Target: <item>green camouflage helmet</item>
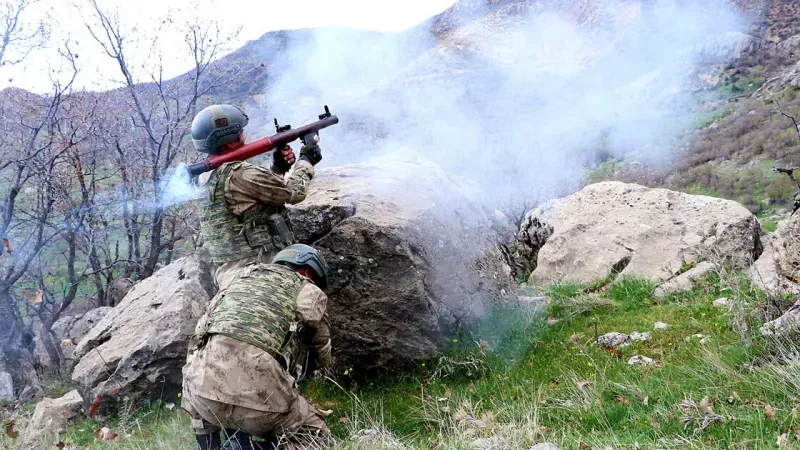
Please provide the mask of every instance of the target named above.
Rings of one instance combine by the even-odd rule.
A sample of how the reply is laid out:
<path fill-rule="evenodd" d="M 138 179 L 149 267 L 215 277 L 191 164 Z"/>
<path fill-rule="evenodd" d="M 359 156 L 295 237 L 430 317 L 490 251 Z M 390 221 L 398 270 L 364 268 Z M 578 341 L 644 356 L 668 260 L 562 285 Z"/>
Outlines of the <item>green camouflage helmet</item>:
<path fill-rule="evenodd" d="M 238 140 L 240 131 L 249 123 L 248 116 L 239 108 L 235 106 L 222 104 L 224 105 L 212 105 L 205 108 L 197 114 L 193 120 L 191 127 L 192 140 L 195 147 L 199 152 L 213 154 L 217 153 L 219 148 L 223 145 Z"/>
<path fill-rule="evenodd" d="M 279 252 L 274 258 L 272 262 L 275 264 L 280 263 L 287 263 L 293 266 L 307 266 L 315 275 L 315 283 L 322 289 L 327 288 L 327 282 L 328 268 L 326 264 L 319 254 L 317 250 L 310 246 L 302 244 L 293 244 Z"/>

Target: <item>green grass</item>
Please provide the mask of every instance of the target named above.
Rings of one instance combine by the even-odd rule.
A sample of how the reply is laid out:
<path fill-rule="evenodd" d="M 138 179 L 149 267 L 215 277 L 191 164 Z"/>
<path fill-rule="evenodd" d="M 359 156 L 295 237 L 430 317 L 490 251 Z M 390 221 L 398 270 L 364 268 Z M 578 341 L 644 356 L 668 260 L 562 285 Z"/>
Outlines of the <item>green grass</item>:
<path fill-rule="evenodd" d="M 492 311 L 472 332 L 456 336 L 444 357 L 426 362 L 409 371 L 358 385 L 343 374 L 305 384 L 301 390 L 317 404 L 335 412 L 327 420 L 342 449 L 411 448 L 471 449 L 476 438 L 501 437 L 504 449 L 529 449 L 534 442 L 551 441 L 566 449 L 601 448 L 774 448 L 779 435 L 788 433 L 789 449 L 800 446 L 795 434 L 800 408 L 800 367 L 797 356 L 758 338 L 755 332 L 761 320 L 756 312 L 766 299 L 742 277 L 727 274 L 711 276 L 699 281 L 693 290 L 658 300 L 652 296 L 653 284 L 628 277 L 594 293 L 584 293 L 586 287 L 567 283 L 543 290 L 551 298 L 544 310 L 522 311 Z M 65 442 L 92 449 L 194 448 L 186 415 L 172 411 L 148 409 L 107 423 L 121 435 L 114 442 L 95 442 L 93 432 L 104 423 L 90 421 L 75 425 L 65 436 Z M 594 344 L 597 335 L 610 332 L 651 331 L 651 338 L 613 353 Z M 645 355 L 659 362 L 655 367 L 629 367 L 627 361 L 632 355 Z M 734 312 L 713 307 L 712 302 L 723 295 L 731 299 Z M 714 414 L 705 414 L 699 405 L 707 397 Z M 655 321 L 670 324 L 667 330 L 654 331 Z M 793 360 L 793 364 L 775 364 L 777 355 Z M 697 334 L 708 336 L 707 342 L 701 344 Z M 548 324 L 544 317 L 558 318 Z M 766 404 L 776 412 L 773 419 Z"/>
<path fill-rule="evenodd" d="M 778 221 L 774 220 L 765 220 L 761 222 L 761 226 L 766 232 L 770 232 L 771 233 L 776 231 L 778 223 Z"/>

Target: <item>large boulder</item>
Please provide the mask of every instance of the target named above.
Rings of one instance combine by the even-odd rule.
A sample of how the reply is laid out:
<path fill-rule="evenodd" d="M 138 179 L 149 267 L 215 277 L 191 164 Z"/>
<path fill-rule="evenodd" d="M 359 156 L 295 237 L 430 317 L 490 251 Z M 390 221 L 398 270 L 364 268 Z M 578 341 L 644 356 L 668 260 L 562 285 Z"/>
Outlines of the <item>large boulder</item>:
<path fill-rule="evenodd" d="M 56 443 L 60 441 L 60 436 L 68 425 L 83 413 L 83 400 L 78 391 L 74 390 L 57 399 L 45 398 L 36 405 L 33 415 L 21 436 L 21 449 L 33 449 L 56 448 Z"/>
<path fill-rule="evenodd" d="M 88 311 L 82 314 L 63 316 L 52 325 L 51 330 L 53 333 L 55 343 L 60 346 L 62 354 L 64 358 L 63 364 L 66 368 L 70 368 L 74 366 L 75 362 L 73 354 L 76 346 L 91 329 L 114 308 L 108 307 L 99 307 Z M 42 331 L 41 329 L 37 332 L 35 353 L 40 363 L 47 367 L 55 367 L 55 361 L 52 361 L 46 349 L 41 335 Z"/>
<path fill-rule="evenodd" d="M 759 222 L 746 208 L 732 201 L 616 182 L 605 182 L 590 185 L 570 196 L 552 201 L 532 211 L 526 216 L 518 236 L 520 251 L 538 257 L 529 263 L 534 268 L 532 280 L 540 284 L 560 281 L 589 282 L 604 279 L 613 273 L 646 278 L 658 282 L 670 280 L 703 260 L 722 265 L 745 266 L 758 258 L 762 251 Z M 551 234 L 542 247 L 527 237 Z"/>
<path fill-rule="evenodd" d="M 179 392 L 181 384 L 181 369 L 184 364 L 189 341 L 198 319 L 204 312 L 215 290 L 210 265 L 201 257 L 194 255 L 177 260 L 136 285 L 77 345 L 74 356 L 79 360 L 72 374 L 72 380 L 78 384 L 87 401 L 103 400 L 104 404 L 125 399 L 130 402 L 147 397 L 157 398 L 161 395 L 173 395 Z"/>
<path fill-rule="evenodd" d="M 511 269 L 499 248 L 501 237 L 492 227 L 493 215 L 476 206 L 470 191 L 452 180 L 438 167 L 428 162 L 386 157 L 367 163 L 319 170 L 313 182 L 309 198 L 291 209 L 292 224 L 300 238 L 320 249 L 331 269 L 328 309 L 333 336 L 335 366 L 355 369 L 362 374 L 372 369 L 387 369 L 434 356 L 450 339 L 454 330 L 480 316 L 492 302 L 506 302 L 516 298 Z"/>

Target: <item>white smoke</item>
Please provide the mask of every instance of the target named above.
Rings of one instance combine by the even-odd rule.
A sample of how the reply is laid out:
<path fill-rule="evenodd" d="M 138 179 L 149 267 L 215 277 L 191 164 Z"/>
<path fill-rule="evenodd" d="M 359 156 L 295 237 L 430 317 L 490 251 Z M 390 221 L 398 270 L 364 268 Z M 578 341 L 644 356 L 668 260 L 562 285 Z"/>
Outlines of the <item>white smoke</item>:
<path fill-rule="evenodd" d="M 342 123 L 323 132 L 324 166 L 367 160 L 403 148 L 412 148 L 443 166 L 452 175 L 476 181 L 491 198 L 505 197 L 532 190 L 555 195 L 580 186 L 587 166 L 595 161 L 599 149 L 619 157 L 626 155 L 651 162 L 670 161 L 676 138 L 690 127 L 696 100 L 690 83 L 702 62 L 700 50 L 710 38 L 744 28 L 744 22 L 726 2 L 714 0 L 689 4 L 673 1 L 654 2 L 598 0 L 591 11 L 575 18 L 576 3 L 560 2 L 558 7 L 531 6 L 527 12 L 517 13 L 514 1 L 480 11 L 483 2 L 465 1 L 460 9 L 465 12 L 457 32 L 436 37 L 424 27 L 397 34 L 383 34 L 344 29 L 317 29 L 293 41 L 274 67 L 267 91 L 270 112 L 290 120 L 302 121 L 323 104 L 329 104 Z"/>

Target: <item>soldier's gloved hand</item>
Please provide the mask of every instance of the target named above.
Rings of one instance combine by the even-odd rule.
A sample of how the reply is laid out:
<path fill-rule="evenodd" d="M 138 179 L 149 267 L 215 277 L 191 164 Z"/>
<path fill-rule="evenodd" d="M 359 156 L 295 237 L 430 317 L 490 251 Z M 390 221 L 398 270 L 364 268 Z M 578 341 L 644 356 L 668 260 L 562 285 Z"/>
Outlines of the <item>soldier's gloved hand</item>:
<path fill-rule="evenodd" d="M 283 174 L 290 170 L 292 165 L 294 164 L 296 160 L 292 148 L 288 144 L 282 149 L 274 149 L 273 154 L 272 170 L 279 174 Z"/>
<path fill-rule="evenodd" d="M 321 161 L 322 157 L 321 150 L 316 142 L 309 144 L 305 145 L 301 148 L 300 155 L 300 159 L 307 161 L 313 165 L 315 165 Z"/>

